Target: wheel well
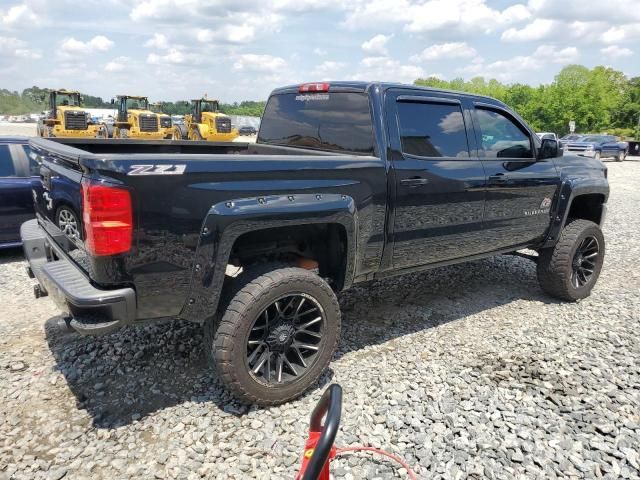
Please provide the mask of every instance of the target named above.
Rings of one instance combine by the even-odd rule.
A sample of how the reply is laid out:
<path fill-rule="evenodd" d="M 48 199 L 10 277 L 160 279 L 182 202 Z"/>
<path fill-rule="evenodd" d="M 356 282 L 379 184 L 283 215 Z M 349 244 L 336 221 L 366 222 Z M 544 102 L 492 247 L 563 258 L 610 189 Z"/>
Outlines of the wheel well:
<path fill-rule="evenodd" d="M 605 201 L 604 195 L 600 194 L 586 194 L 574 198 L 570 208 L 568 218 L 573 219 L 582 219 L 589 220 L 599 225 L 602 217 L 602 207 Z"/>
<path fill-rule="evenodd" d="M 310 269 L 317 268 L 321 277 L 327 278 L 334 289 L 339 290 L 344 286 L 347 255 L 347 238 L 346 229 L 341 224 L 307 224 L 272 228 L 254 231 L 243 234 L 235 241 L 229 260 L 230 264 L 246 268 L 252 265 L 267 262 L 281 262 Z"/>

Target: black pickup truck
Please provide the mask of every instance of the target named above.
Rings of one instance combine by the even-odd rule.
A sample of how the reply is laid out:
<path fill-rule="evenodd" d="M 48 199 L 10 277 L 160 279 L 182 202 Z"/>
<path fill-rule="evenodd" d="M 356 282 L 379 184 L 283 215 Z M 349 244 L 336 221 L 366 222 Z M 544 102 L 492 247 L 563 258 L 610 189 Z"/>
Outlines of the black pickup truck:
<path fill-rule="evenodd" d="M 606 247 L 601 229 L 609 191 L 606 167 L 598 160 L 565 155 L 553 139 L 540 140 L 518 115 L 495 99 L 461 93 L 394 84 L 341 82 L 297 85 L 274 90 L 268 101 L 255 144 L 169 141 L 32 139 L 32 154 L 39 164 L 41 181 L 34 189 L 37 219 L 22 225 L 22 237 L 31 272 L 38 280 L 36 295 L 50 295 L 71 318 L 70 325 L 83 334 L 104 333 L 120 327 L 168 317 L 203 323 L 206 352 L 224 383 L 240 400 L 266 405 L 281 403 L 299 395 L 315 382 L 330 361 L 339 338 L 341 319 L 336 293 L 359 282 L 526 249 L 535 249 L 540 287 L 552 296 L 571 302 L 589 295 L 599 275 Z M 60 210 L 74 213 L 78 229 L 64 231 L 58 223 Z"/>

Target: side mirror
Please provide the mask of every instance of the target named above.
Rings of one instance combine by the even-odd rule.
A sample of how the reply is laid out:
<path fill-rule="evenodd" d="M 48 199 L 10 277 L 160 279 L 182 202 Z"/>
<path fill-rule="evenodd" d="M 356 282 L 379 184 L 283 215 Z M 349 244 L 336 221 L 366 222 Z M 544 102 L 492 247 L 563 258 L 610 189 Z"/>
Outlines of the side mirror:
<path fill-rule="evenodd" d="M 541 146 L 538 152 L 538 160 L 541 160 L 551 158 L 555 158 L 563 155 L 563 150 L 559 148 L 558 142 L 556 140 L 549 138 L 542 138 Z"/>

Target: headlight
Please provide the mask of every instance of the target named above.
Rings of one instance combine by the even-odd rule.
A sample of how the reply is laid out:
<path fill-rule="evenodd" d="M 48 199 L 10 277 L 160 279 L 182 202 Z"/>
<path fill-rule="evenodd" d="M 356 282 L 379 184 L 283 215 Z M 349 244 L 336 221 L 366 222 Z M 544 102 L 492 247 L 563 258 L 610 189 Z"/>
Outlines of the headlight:
<path fill-rule="evenodd" d="M 594 148 L 594 146 L 592 145 L 588 145 L 586 148 L 586 150 L 593 150 Z"/>

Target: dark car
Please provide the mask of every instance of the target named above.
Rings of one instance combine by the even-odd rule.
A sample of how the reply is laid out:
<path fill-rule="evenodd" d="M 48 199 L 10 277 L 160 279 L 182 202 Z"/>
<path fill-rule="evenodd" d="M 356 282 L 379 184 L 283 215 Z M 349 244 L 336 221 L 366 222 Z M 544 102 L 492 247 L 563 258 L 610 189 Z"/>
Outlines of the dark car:
<path fill-rule="evenodd" d="M 255 135 L 257 134 L 257 130 L 255 127 L 251 126 L 243 126 L 239 128 L 239 134 L 242 135 Z"/>
<path fill-rule="evenodd" d="M 605 257 L 605 239 L 601 230 L 609 191 L 606 166 L 596 159 L 564 154 L 554 139 L 540 139 L 518 115 L 496 99 L 469 94 L 397 84 L 342 82 L 296 85 L 274 90 L 266 105 L 256 143 L 71 139 L 32 139 L 30 145 L 38 155 L 42 181 L 35 193 L 37 218 L 22 225 L 25 254 L 40 286 L 35 293 L 48 293 L 71 318 L 68 325 L 83 334 L 97 334 L 155 319 L 178 318 L 203 324 L 204 353 L 218 371 L 217 377 L 242 401 L 270 405 L 294 399 L 316 381 L 332 359 L 340 336 L 341 314 L 336 293 L 362 282 L 527 249 L 536 250 L 537 278 L 543 292 L 568 302 L 588 297 L 597 280 Z M 81 238 L 61 234 L 55 202 L 62 187 L 74 198 L 82 197 L 74 212 L 82 221 Z"/>
<path fill-rule="evenodd" d="M 0 249 L 21 246 L 20 231 L 20 225 L 34 216 L 34 203 L 32 193 L 32 186 L 34 182 L 39 183 L 38 173 L 39 167 L 35 161 L 29 158 L 28 137 L 0 137 Z"/>

